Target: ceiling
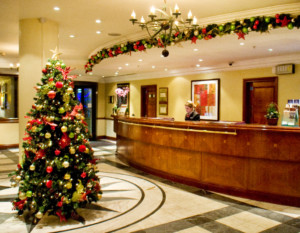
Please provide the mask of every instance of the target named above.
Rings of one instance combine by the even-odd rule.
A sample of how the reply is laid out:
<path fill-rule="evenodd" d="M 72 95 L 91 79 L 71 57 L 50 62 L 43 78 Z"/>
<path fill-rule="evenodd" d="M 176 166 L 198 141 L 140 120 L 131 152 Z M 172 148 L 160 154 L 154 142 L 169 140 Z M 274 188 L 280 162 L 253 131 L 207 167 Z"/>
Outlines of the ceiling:
<path fill-rule="evenodd" d="M 219 70 L 227 70 L 265 66 L 271 66 L 286 62 L 300 63 L 300 30 L 276 29 L 264 34 L 252 32 L 247 35 L 244 40 L 240 39 L 235 35 L 228 35 L 210 40 L 198 40 L 196 44 L 191 44 L 191 40 L 169 48 L 170 55 L 166 58 L 160 56 L 162 49 L 155 48 L 142 52 L 134 53 L 104 60 L 99 64 L 94 66 L 92 75 L 84 76 L 84 65 L 90 56 L 103 48 L 128 41 L 143 38 L 147 35 L 138 26 L 134 26 L 128 21 L 134 8 L 138 18 L 147 16 L 152 5 L 160 9 L 164 4 L 164 0 L 132 0 L 128 1 L 120 0 L 112 0 L 108 1 L 100 0 L 18 0 L 0 0 L 0 72 L 9 68 L 10 63 L 18 64 L 18 44 L 19 32 L 18 23 L 20 19 L 31 18 L 42 18 L 59 22 L 59 48 L 62 53 L 61 57 L 68 66 L 75 67 L 74 73 L 82 75 L 81 79 L 96 81 L 112 82 L 112 81 L 171 76 Z M 168 0 L 166 4 L 173 8 L 176 2 L 180 8 L 184 19 L 189 10 L 197 17 L 200 25 L 205 25 L 209 23 L 221 23 L 258 15 L 273 15 L 277 13 L 287 13 L 300 14 L 300 0 L 229 0 L 225 1 L 213 0 Z M 118 33 L 122 36 L 110 36 L 109 33 Z M 56 6 L 60 7 L 59 11 L 52 10 Z M 95 23 L 96 19 L 100 19 L 101 23 Z M 98 35 L 96 31 L 102 31 Z M 74 38 L 69 37 L 74 34 Z M 245 45 L 240 45 L 241 41 Z M 272 53 L 268 50 L 272 48 Z M 231 67 L 229 62 L 233 62 Z"/>

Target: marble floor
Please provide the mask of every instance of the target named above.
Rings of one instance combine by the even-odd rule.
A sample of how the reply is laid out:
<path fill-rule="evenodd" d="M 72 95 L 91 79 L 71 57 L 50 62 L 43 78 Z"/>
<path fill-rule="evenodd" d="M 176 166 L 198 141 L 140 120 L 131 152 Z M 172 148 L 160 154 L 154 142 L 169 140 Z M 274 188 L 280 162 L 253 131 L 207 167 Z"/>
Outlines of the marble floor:
<path fill-rule="evenodd" d="M 206 191 L 163 179 L 132 168 L 121 162 L 115 156 L 116 145 L 114 141 L 102 140 L 92 143 L 95 153 L 95 157 L 100 159 L 98 164 L 103 194 L 101 201 L 89 205 L 85 208 L 78 210 L 79 214 L 83 217 L 80 221 L 70 220 L 66 223 L 60 223 L 56 216 L 45 216 L 35 225 L 25 217 L 17 217 L 15 212 L 12 208 L 11 202 L 16 195 L 18 188 L 11 188 L 8 173 L 14 170 L 18 161 L 18 149 L 0 150 L 0 232 L 20 233 L 27 232 L 37 233 L 52 232 L 68 232 L 72 233 L 87 232 L 93 233 L 102 232 L 168 233 L 166 232 L 190 233 L 196 232 L 203 233 L 235 233 L 242 232 L 253 233 L 257 232 L 274 233 L 300 233 L 300 208 L 272 204 L 234 197 Z"/>

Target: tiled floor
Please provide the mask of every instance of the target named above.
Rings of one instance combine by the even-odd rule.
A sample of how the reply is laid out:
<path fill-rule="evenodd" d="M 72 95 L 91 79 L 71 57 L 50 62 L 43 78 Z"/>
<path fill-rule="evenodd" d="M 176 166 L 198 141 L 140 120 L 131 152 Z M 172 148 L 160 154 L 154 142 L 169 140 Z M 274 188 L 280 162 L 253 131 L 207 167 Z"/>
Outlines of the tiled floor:
<path fill-rule="evenodd" d="M 12 232 L 16 233 L 27 232 L 37 233 L 48 232 L 108 232 L 165 233 L 169 232 L 190 233 L 198 232 L 203 233 L 213 232 L 228 233 L 246 232 L 251 233 L 257 232 L 274 233 L 300 233 L 300 208 L 278 205 L 239 198 L 209 192 L 156 177 L 130 167 L 119 161 L 115 156 L 115 142 L 104 140 L 97 142 L 92 142 L 95 157 L 100 159 L 98 164 L 103 192 L 103 196 L 100 202 L 92 204 L 78 211 L 82 217 L 81 221 L 70 220 L 66 223 L 60 223 L 56 216 L 45 216 L 35 225 L 25 217 L 17 217 L 10 202 L 15 198 L 18 188 L 11 188 L 7 174 L 16 168 L 18 160 L 18 149 L 0 150 L 0 226 L 1 232 Z"/>

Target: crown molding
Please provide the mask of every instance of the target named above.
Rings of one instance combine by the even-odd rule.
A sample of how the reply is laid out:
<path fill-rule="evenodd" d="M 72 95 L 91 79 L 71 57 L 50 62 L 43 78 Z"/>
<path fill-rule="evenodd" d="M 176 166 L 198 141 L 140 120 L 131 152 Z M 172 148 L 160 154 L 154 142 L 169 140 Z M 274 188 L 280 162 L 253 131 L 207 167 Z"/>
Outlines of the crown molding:
<path fill-rule="evenodd" d="M 291 63 L 300 64 L 300 54 L 293 54 L 295 55 L 290 55 L 271 57 L 248 60 L 240 61 L 234 63 L 234 66 L 230 66 L 226 63 L 220 64 L 220 66 L 216 67 L 189 68 L 177 70 L 163 71 L 147 73 L 141 73 L 127 76 L 127 75 L 111 77 L 102 78 L 102 82 L 109 83 L 129 81 L 151 79 L 166 78 L 171 77 L 196 74 L 207 73 L 228 71 L 243 70 L 261 68 L 268 68 L 273 67 L 280 64 Z"/>

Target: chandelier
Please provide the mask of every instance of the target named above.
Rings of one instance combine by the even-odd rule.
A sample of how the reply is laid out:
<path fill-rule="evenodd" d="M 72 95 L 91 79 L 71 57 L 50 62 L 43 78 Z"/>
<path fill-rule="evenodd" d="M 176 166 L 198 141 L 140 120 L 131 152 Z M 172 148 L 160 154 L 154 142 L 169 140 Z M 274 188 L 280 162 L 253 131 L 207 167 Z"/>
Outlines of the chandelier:
<path fill-rule="evenodd" d="M 162 51 L 162 55 L 166 58 L 169 54 L 169 52 L 166 48 L 168 44 L 169 46 L 173 41 L 172 35 L 194 28 L 194 29 L 198 26 L 197 22 L 197 18 L 192 16 L 191 10 L 190 10 L 185 20 L 181 17 L 181 13 L 177 4 L 175 5 L 174 10 L 166 6 L 166 0 L 164 0 L 165 5 L 162 9 L 158 9 L 153 6 L 150 9 L 149 20 L 146 21 L 142 15 L 140 22 L 136 19 L 136 15 L 134 11 L 132 12 L 130 20 L 134 26 L 136 24 L 140 26 L 142 30 L 146 30 L 149 36 L 150 36 L 150 40 L 158 40 L 165 49 Z"/>

